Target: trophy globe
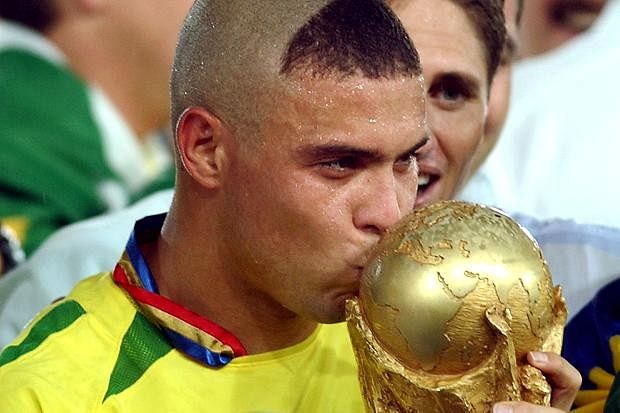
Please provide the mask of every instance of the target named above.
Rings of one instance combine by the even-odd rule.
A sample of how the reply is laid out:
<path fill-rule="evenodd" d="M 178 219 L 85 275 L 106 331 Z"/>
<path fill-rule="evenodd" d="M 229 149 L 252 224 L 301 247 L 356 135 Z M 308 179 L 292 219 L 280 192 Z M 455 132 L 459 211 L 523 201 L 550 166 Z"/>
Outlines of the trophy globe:
<path fill-rule="evenodd" d="M 349 329 L 360 370 L 360 380 L 368 410 L 378 412 L 430 412 L 434 411 L 467 412 L 489 411 L 495 402 L 503 400 L 520 400 L 549 405 L 551 389 L 541 372 L 527 364 L 526 353 L 534 350 L 559 352 L 566 315 L 566 307 L 559 287 L 554 287 L 547 265 L 538 246 L 529 233 L 503 212 L 486 206 L 455 201 L 443 201 L 414 211 L 392 228 L 374 250 L 362 276 L 359 298 L 346 303 Z"/>

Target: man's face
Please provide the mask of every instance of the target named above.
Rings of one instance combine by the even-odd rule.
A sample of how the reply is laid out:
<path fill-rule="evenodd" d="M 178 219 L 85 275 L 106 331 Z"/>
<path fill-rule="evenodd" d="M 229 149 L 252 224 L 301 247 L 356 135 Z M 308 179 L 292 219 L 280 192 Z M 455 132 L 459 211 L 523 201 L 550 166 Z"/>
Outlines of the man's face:
<path fill-rule="evenodd" d="M 473 155 L 482 139 L 487 106 L 488 86 L 486 61 L 483 47 L 472 23 L 463 10 L 450 0 L 415 0 L 399 3 L 395 8 L 396 13 L 403 23 L 421 56 L 426 89 L 428 121 L 433 137 L 417 159 L 420 171 L 418 196 L 415 207 L 439 200 L 452 198 L 459 189 L 468 173 Z"/>
<path fill-rule="evenodd" d="M 106 5 L 109 19 L 114 23 L 115 44 L 122 48 L 119 52 L 124 58 L 142 70 L 143 76 L 140 80 L 151 85 L 150 89 L 131 91 L 142 105 L 149 105 L 151 109 L 156 109 L 160 119 L 152 119 L 153 123 L 163 126 L 169 120 L 169 82 L 176 44 L 183 21 L 193 3 L 193 0 L 165 0 L 157 3 L 155 8 L 152 2 L 147 0 L 133 0 L 124 2 L 111 2 Z"/>
<path fill-rule="evenodd" d="M 531 56 L 543 53 L 557 47 L 588 29 L 594 22 L 608 0 L 530 0 L 525 2 L 521 24 L 522 30 L 522 48 L 521 55 L 526 56 Z"/>
<path fill-rule="evenodd" d="M 131 52 L 149 60 L 145 64 L 155 64 L 154 70 L 171 70 L 177 40 L 184 19 L 193 3 L 193 0 L 166 0 L 158 3 L 158 7 L 153 7 L 153 3 L 147 0 L 134 0 L 130 2 L 120 2 L 110 9 L 110 13 L 114 14 L 114 20 L 117 24 L 118 36 L 132 36 L 125 39 L 127 45 L 133 48 Z"/>
<path fill-rule="evenodd" d="M 417 178 L 415 154 L 427 137 L 422 79 L 374 80 L 356 77 L 345 81 L 327 80 L 292 80 L 270 95 L 269 114 L 256 131 L 258 143 L 237 143 L 227 149 L 229 162 L 223 184 L 226 188 L 226 208 L 231 214 L 221 220 L 231 238 L 225 244 L 235 246 L 226 252 L 233 273 L 237 275 L 240 288 L 246 288 L 285 311 L 319 322 L 334 322 L 342 320 L 345 300 L 357 293 L 360 276 L 370 248 L 376 243 L 385 230 L 413 208 L 416 196 Z"/>

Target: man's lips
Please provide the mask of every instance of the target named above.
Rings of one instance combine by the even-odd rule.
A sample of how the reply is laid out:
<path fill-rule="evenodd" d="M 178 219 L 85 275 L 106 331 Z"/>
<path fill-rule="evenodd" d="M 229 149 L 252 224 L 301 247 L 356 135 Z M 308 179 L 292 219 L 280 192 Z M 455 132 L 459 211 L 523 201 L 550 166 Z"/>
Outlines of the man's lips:
<path fill-rule="evenodd" d="M 441 176 L 439 172 L 434 168 L 422 168 L 421 166 L 418 176 L 418 191 L 415 204 L 415 207 L 417 207 L 433 201 L 432 196 L 433 188 L 435 187 Z"/>
<path fill-rule="evenodd" d="M 419 174 L 418 179 L 418 187 L 423 187 L 429 184 L 431 177 L 429 174 Z"/>

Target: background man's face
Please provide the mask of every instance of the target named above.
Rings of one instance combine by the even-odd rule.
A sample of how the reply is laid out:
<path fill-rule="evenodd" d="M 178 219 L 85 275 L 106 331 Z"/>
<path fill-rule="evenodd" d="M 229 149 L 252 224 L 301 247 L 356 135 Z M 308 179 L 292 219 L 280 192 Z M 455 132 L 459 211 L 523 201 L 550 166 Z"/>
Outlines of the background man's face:
<path fill-rule="evenodd" d="M 258 131 L 260 142 L 244 146 L 242 142 L 233 152 L 225 184 L 230 218 L 224 217 L 222 223 L 232 238 L 226 244 L 236 248 L 228 252 L 233 273 L 240 274 L 238 285 L 255 290 L 274 303 L 296 314 L 321 322 L 334 322 L 342 319 L 345 299 L 357 293 L 360 274 L 370 248 L 385 230 L 413 208 L 417 184 L 417 171 L 413 154 L 425 139 L 426 133 L 423 87 L 420 79 L 392 80 L 373 80 L 357 78 L 339 82 L 331 79 L 290 81 L 271 97 L 271 112 Z"/>
<path fill-rule="evenodd" d="M 122 47 L 118 54 L 142 71 L 151 86 L 147 91 L 128 91 L 128 93 L 140 93 L 138 97 L 142 103 L 150 105 L 159 109 L 157 113 L 163 119 L 149 119 L 153 123 L 163 125 L 169 118 L 169 80 L 177 41 L 183 21 L 194 0 L 165 0 L 158 2 L 156 7 L 149 0 L 133 0 L 124 2 L 120 1 L 110 2 L 105 6 L 109 18 L 114 24 L 114 43 Z"/>
<path fill-rule="evenodd" d="M 134 0 L 130 2 L 122 2 L 110 8 L 109 13 L 115 14 L 115 19 L 117 23 L 119 36 L 124 36 L 125 40 L 136 47 L 135 53 L 143 54 L 147 51 L 151 55 L 150 59 L 159 59 L 158 66 L 161 65 L 170 70 L 179 33 L 184 19 L 193 3 L 193 0 L 165 0 L 158 3 L 158 7 L 153 7 L 153 3 L 146 0 Z"/>
<path fill-rule="evenodd" d="M 470 19 L 460 7 L 450 0 L 416 0 L 399 3 L 394 9 L 407 30 L 420 54 L 426 87 L 428 119 L 433 138 L 418 158 L 420 171 L 419 190 L 416 207 L 438 200 L 453 198 L 469 169 L 472 156 L 482 138 L 486 111 L 488 87 L 486 60 L 482 44 Z"/>
<path fill-rule="evenodd" d="M 594 22 L 600 13 L 607 0 L 525 0 L 521 26 L 522 30 L 522 46 L 521 55 L 525 57 L 543 53 L 557 47 L 588 29 Z"/>

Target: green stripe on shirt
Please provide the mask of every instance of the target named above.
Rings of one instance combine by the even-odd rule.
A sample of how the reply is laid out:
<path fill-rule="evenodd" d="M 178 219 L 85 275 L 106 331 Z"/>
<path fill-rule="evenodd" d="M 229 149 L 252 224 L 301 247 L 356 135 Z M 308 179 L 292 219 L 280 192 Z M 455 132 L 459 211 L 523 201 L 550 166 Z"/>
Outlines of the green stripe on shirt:
<path fill-rule="evenodd" d="M 134 319 L 124 336 L 121 345 L 118 357 L 110 378 L 108 388 L 103 400 L 104 401 L 111 396 L 122 392 L 137 382 L 153 363 L 168 353 L 172 348 L 159 329 L 148 321 L 140 312 L 136 312 Z"/>
<path fill-rule="evenodd" d="M 0 367 L 11 362 L 28 353 L 34 350 L 40 345 L 52 334 L 63 330 L 68 327 L 79 318 L 86 313 L 80 304 L 73 300 L 69 300 L 61 303 L 55 307 L 34 324 L 27 336 L 20 344 L 9 346 L 0 354 Z"/>

